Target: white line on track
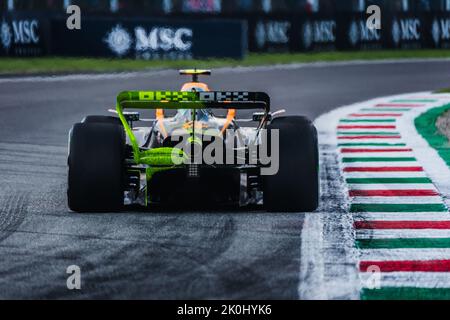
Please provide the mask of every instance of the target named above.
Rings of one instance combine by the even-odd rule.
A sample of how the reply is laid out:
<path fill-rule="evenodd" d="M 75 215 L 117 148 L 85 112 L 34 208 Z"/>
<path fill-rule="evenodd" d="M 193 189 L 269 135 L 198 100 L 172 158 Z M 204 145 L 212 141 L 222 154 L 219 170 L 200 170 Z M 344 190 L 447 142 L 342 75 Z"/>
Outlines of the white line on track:
<path fill-rule="evenodd" d="M 389 112 L 401 113 L 403 114 L 409 111 L 410 111 L 411 108 L 407 107 L 380 107 L 368 106 L 370 107 L 362 108 L 360 110 L 361 112 L 380 113 L 385 113 Z"/>
<path fill-rule="evenodd" d="M 424 171 L 420 171 L 418 172 L 344 172 L 345 177 L 348 178 L 419 178 L 426 178 L 427 176 L 425 172 Z"/>
<path fill-rule="evenodd" d="M 362 261 L 408 261 L 431 260 L 445 260 L 449 259 L 450 255 L 450 249 L 443 249 L 437 248 L 432 250 L 426 249 L 411 249 L 366 249 L 360 250 L 360 257 Z"/>
<path fill-rule="evenodd" d="M 450 278 L 449 273 L 445 272 L 393 272 L 391 273 L 381 273 L 381 287 L 404 287 L 427 288 L 450 288 Z"/>
<path fill-rule="evenodd" d="M 301 261 L 299 295 L 300 300 L 325 300 L 328 296 L 326 290 L 324 290 L 324 269 L 325 267 L 323 253 L 323 225 L 321 216 L 318 214 L 307 214 L 304 220 L 302 232 L 301 255 Z"/>
<path fill-rule="evenodd" d="M 404 143 L 401 139 L 395 138 L 387 138 L 389 139 L 381 138 L 377 137 L 372 139 L 357 139 L 349 137 L 348 136 L 344 137 L 340 136 L 339 143 Z"/>
<path fill-rule="evenodd" d="M 355 221 L 450 221 L 450 214 L 446 212 L 425 212 L 427 213 L 419 212 L 394 212 L 390 213 L 378 212 L 374 212 L 372 213 L 355 213 L 354 216 Z"/>
<path fill-rule="evenodd" d="M 390 123 L 393 124 L 396 122 L 379 122 L 382 121 L 387 121 L 398 120 L 402 115 L 402 114 L 394 112 L 386 112 L 383 114 L 379 114 L 373 115 L 372 113 L 368 112 L 362 112 L 360 113 L 356 113 L 350 114 L 345 117 L 340 119 L 341 123 L 339 124 L 345 123 L 346 120 L 352 121 L 356 121 L 361 120 L 372 122 L 374 124 L 386 124 Z M 358 122 L 354 122 L 352 123 L 356 123 Z M 388 115 L 385 114 L 390 114 Z"/>
<path fill-rule="evenodd" d="M 422 184 L 349 184 L 348 186 L 349 190 L 431 190 L 435 191 L 437 190 L 435 186 L 431 183 L 424 183 Z"/>
<path fill-rule="evenodd" d="M 342 168 L 363 167 L 363 168 L 382 167 L 420 167 L 420 165 L 417 161 L 399 162 L 400 161 L 394 162 L 384 162 L 378 161 L 374 162 L 356 161 L 358 162 L 354 162 L 342 163 L 341 166 Z M 383 173 L 386 174 L 386 172 Z"/>
<path fill-rule="evenodd" d="M 397 129 L 379 128 L 374 128 L 376 129 L 370 128 L 356 128 L 354 129 L 339 129 L 340 134 L 341 133 L 350 134 L 348 135 L 353 134 L 361 132 L 367 132 L 374 133 L 385 132 L 391 134 L 397 133 L 398 131 Z"/>
<path fill-rule="evenodd" d="M 299 298 L 304 299 L 314 299 L 318 297 L 330 299 L 359 299 L 360 283 L 358 275 L 356 250 L 354 246 L 353 223 L 352 214 L 348 212 L 334 212 L 328 209 L 330 211 L 307 214 L 302 232 L 301 269 L 299 287 Z M 335 110 L 338 115 L 325 115 L 316 120 L 320 144 L 320 149 L 325 151 L 324 155 L 333 159 L 337 153 L 337 139 L 335 131 L 340 119 L 348 112 L 344 108 Z M 337 162 L 333 170 L 338 176 L 333 178 L 331 185 L 339 190 L 325 190 L 329 192 L 341 193 L 345 197 L 345 186 L 339 183 L 339 170 Z M 330 203 L 322 203 L 320 207 L 333 208 L 334 199 L 330 199 Z M 314 275 L 319 281 L 306 281 L 308 275 Z M 329 182 L 321 180 L 325 186 L 330 186 Z M 319 220 L 313 214 L 319 214 L 323 217 Z M 322 159 L 321 161 L 331 162 L 331 160 Z"/>
<path fill-rule="evenodd" d="M 364 145 L 360 146 L 356 145 L 344 146 L 346 145 L 340 146 L 339 145 L 340 153 L 342 153 L 342 149 L 349 149 L 353 150 L 358 149 L 370 149 L 374 150 L 393 149 L 398 149 L 398 148 L 402 149 L 406 149 L 409 147 L 405 146 L 400 146 L 396 145 L 392 144 L 394 145 L 379 146 L 369 145 Z M 349 153 L 347 154 L 351 154 L 353 153 Z"/>
<path fill-rule="evenodd" d="M 358 117 L 352 116 L 350 119 L 348 113 L 346 116 L 338 120 L 339 125 L 360 125 L 358 124 L 366 125 L 364 124 L 371 125 L 388 124 L 395 125 L 396 121 L 398 120 L 398 116 L 388 117 L 379 115 L 373 116 L 364 117 L 360 116 Z M 366 114 L 370 114 L 367 112 L 363 113 Z"/>
<path fill-rule="evenodd" d="M 341 157 L 344 158 L 350 158 L 354 159 L 363 158 L 385 158 L 389 159 L 394 160 L 398 158 L 414 158 L 414 153 L 412 152 L 363 152 L 359 152 L 357 153 L 341 153 Z M 388 161 L 390 160 L 385 160 Z"/>
<path fill-rule="evenodd" d="M 356 231 L 356 239 L 400 239 L 423 238 L 450 238 L 450 230 L 423 229 L 391 229 L 387 230 L 381 229 L 360 229 Z M 450 255 L 446 257 L 450 259 Z"/>
<path fill-rule="evenodd" d="M 401 197 L 394 196 L 392 197 L 386 197 L 374 196 L 372 197 L 352 197 L 350 201 L 354 204 L 400 204 L 398 205 L 405 204 L 443 204 L 441 196 L 421 196 L 407 197 L 409 196 Z"/>
<path fill-rule="evenodd" d="M 324 175 L 332 178 L 332 182 L 321 181 L 322 199 L 334 199 L 330 201 L 322 201 L 318 212 L 306 213 L 302 231 L 302 245 L 300 273 L 300 278 L 298 290 L 300 299 L 340 299 L 359 299 L 359 284 L 357 266 L 356 249 L 354 248 L 353 225 L 352 214 L 343 211 L 341 202 L 345 202 L 345 190 L 341 190 L 339 170 L 335 156 L 335 147 L 327 145 L 321 145 L 321 167 L 326 169 L 321 173 L 322 179 Z M 336 200 L 339 204 L 339 213 L 334 210 Z"/>

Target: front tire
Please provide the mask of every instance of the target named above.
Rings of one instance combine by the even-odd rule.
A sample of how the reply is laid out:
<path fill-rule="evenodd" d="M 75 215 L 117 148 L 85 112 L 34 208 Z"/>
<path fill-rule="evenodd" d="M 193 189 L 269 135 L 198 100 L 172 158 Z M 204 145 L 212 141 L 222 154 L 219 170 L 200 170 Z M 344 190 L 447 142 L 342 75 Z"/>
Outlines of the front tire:
<path fill-rule="evenodd" d="M 68 177 L 68 188 L 67 192 L 68 200 L 68 205 L 71 210 L 77 212 L 95 212 L 118 211 L 122 210 L 124 197 L 125 139 L 125 134 L 122 126 L 110 123 L 79 123 L 74 125 L 70 133 L 69 144 L 69 153 L 68 164 L 69 168 Z"/>
<path fill-rule="evenodd" d="M 268 133 L 270 137 L 270 129 L 279 129 L 279 171 L 275 175 L 263 176 L 264 205 L 266 209 L 271 212 L 311 212 L 317 209 L 319 202 L 319 164 L 317 131 L 312 122 L 305 117 L 299 116 L 284 117 L 276 118 L 268 125 Z"/>

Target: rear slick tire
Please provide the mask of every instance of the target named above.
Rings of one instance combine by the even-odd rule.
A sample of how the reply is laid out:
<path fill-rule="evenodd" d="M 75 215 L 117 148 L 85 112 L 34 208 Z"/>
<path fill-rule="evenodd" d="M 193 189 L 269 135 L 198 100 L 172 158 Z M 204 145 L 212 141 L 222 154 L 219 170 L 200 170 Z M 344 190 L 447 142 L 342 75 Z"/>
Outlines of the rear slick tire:
<path fill-rule="evenodd" d="M 111 116 L 91 115 L 87 116 L 80 122 L 85 123 L 105 123 L 116 124 L 122 126 L 122 122 L 121 122 L 120 118 Z"/>
<path fill-rule="evenodd" d="M 317 131 L 312 122 L 305 117 L 299 116 L 284 117 L 276 118 L 267 126 L 269 138 L 272 129 L 279 129 L 279 170 L 275 175 L 263 176 L 264 206 L 267 211 L 274 212 L 311 212 L 317 210 L 319 203 L 319 161 Z"/>
<path fill-rule="evenodd" d="M 68 200 L 68 205 L 71 210 L 77 212 L 95 212 L 120 211 L 123 207 L 124 200 L 125 152 L 125 134 L 122 126 L 110 123 L 79 123 L 74 125 L 69 135 L 68 182 L 68 188 L 67 192 Z"/>

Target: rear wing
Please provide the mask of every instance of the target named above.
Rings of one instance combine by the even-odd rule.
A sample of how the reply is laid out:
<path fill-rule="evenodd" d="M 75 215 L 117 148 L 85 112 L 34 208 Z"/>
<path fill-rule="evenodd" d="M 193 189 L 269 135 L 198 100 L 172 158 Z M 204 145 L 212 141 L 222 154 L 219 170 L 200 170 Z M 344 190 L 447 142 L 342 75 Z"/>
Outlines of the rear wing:
<path fill-rule="evenodd" d="M 270 109 L 270 98 L 266 93 L 260 92 L 237 92 L 233 91 L 221 92 L 189 92 L 167 91 L 126 91 L 119 94 L 117 98 L 116 110 L 132 145 L 135 163 L 139 163 L 142 156 L 136 139 L 125 117 L 123 110 L 126 109 L 228 109 L 247 110 L 254 109 L 264 109 L 263 124 L 269 115 Z"/>
<path fill-rule="evenodd" d="M 219 92 L 189 92 L 167 91 L 127 91 L 119 94 L 117 98 L 117 110 L 119 113 L 125 109 L 220 109 L 235 109 L 239 110 L 262 109 L 268 114 L 270 111 L 270 98 L 266 93 L 260 92 L 239 92 L 235 91 Z"/>

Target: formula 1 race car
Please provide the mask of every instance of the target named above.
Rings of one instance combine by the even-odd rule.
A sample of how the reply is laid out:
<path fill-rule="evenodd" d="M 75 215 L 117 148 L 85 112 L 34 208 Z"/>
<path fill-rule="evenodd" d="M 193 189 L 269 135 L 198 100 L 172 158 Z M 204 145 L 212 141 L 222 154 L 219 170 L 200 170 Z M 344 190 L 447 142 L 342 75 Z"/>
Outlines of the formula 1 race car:
<path fill-rule="evenodd" d="M 117 116 L 88 116 L 72 127 L 69 134 L 68 179 L 68 206 L 74 212 L 95 212 L 120 211 L 127 205 L 139 205 L 148 207 L 154 204 L 169 205 L 229 205 L 238 206 L 263 205 L 266 210 L 274 212 L 308 212 L 317 209 L 319 201 L 318 155 L 317 131 L 311 121 L 302 116 L 280 116 L 282 112 L 270 113 L 270 97 L 263 92 L 230 91 L 222 92 L 210 91 L 208 85 L 197 80 L 200 75 L 211 75 L 210 70 L 181 70 L 180 74 L 191 76 L 193 81 L 184 84 L 181 91 L 133 91 L 123 92 L 118 95 L 115 110 L 109 110 Z M 248 119 L 236 120 L 236 111 L 246 113 L 253 109 L 261 109 Z M 156 110 L 156 119 L 143 119 L 141 113 Z M 151 123 L 146 126 L 135 126 L 139 124 Z M 223 112 L 223 116 L 214 115 Z"/>

